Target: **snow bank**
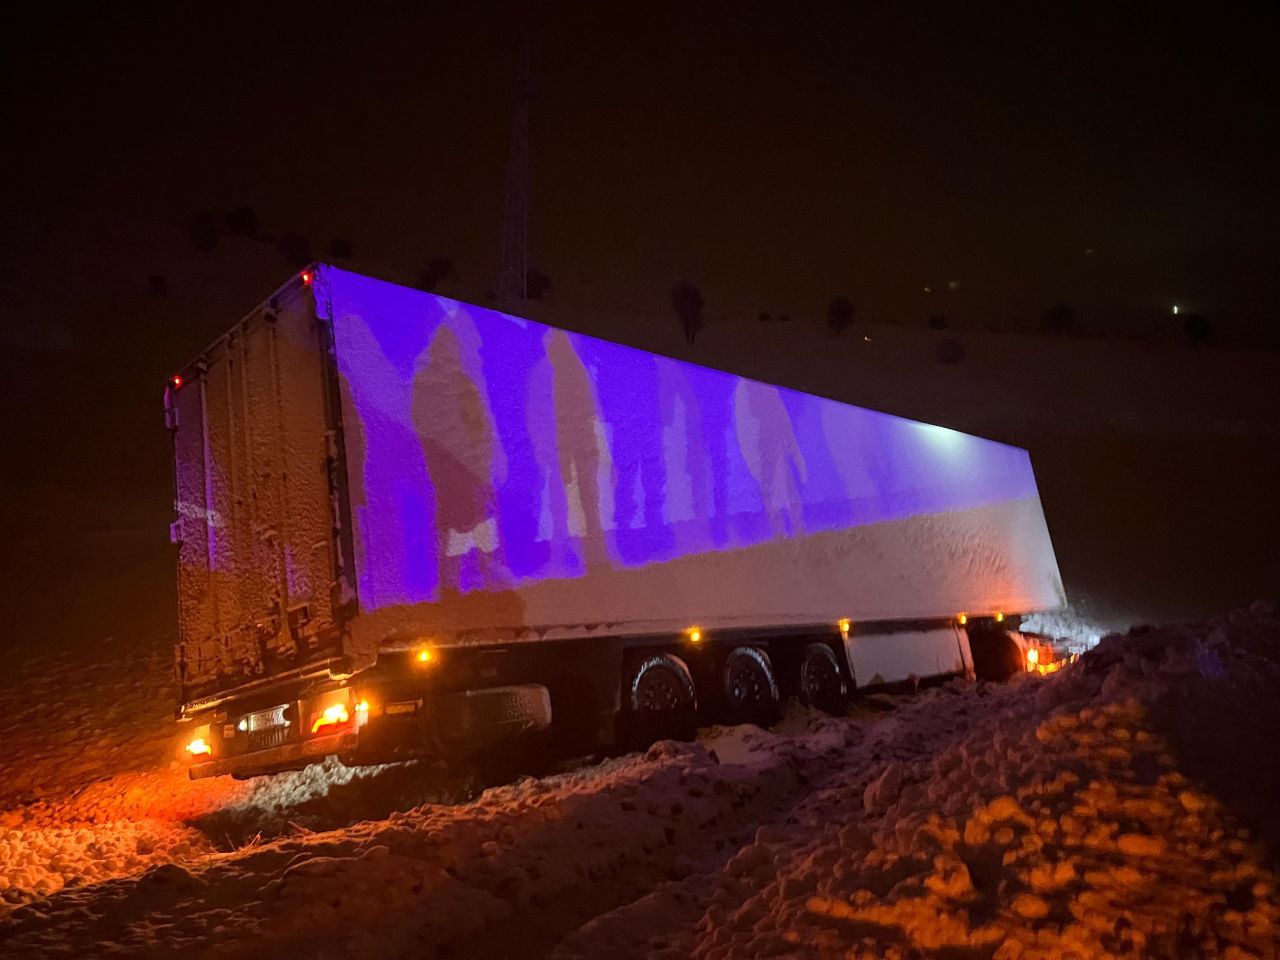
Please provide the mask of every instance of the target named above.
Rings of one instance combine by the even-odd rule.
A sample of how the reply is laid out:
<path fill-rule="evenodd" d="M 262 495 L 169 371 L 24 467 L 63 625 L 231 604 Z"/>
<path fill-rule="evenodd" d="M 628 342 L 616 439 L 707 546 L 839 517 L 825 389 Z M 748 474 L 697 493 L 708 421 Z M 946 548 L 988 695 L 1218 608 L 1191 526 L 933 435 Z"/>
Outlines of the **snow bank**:
<path fill-rule="evenodd" d="M 797 827 L 739 852 L 750 889 L 746 895 L 731 870 L 688 943 L 692 956 L 709 959 L 785 955 L 874 958 L 946 954 L 995 958 L 1145 956 L 1275 957 L 1280 927 L 1277 881 L 1262 848 L 1217 798 L 1179 772 L 1169 738 L 1158 722 L 1163 704 L 1209 684 L 1225 691 L 1246 687 L 1259 664 L 1280 665 L 1280 615 L 1261 606 L 1214 623 L 1107 638 L 1081 663 L 1046 681 L 1024 683 L 993 695 L 964 737 L 927 758 L 884 765 L 868 783 L 854 771 L 803 806 Z"/>
<path fill-rule="evenodd" d="M 26 902 L 0 921 L 0 940 L 15 956 L 98 955 L 109 941 L 113 955 L 468 957 L 535 955 L 567 960 L 647 958 L 844 957 L 1275 957 L 1280 952 L 1278 880 L 1261 841 L 1280 836 L 1273 799 L 1280 770 L 1272 745 L 1280 735 L 1280 610 L 1261 605 L 1211 622 L 1107 637 L 1079 662 L 1047 678 L 1024 676 L 1005 687 L 955 682 L 910 696 L 861 697 L 845 719 L 793 712 L 770 732 L 747 726 L 712 729 L 696 744 L 661 742 L 646 752 L 560 775 L 494 788 L 468 804 L 426 804 L 338 829 L 287 836 L 220 853 L 180 820 L 141 816 L 102 820 L 96 829 L 48 822 L 10 825 L 0 847 L 6 877 L 17 878 Z M 322 798 L 347 814 L 360 808 L 351 798 L 386 790 L 396 771 L 363 778 L 337 767 L 231 789 L 212 805 L 252 816 L 289 816 Z M 80 802 L 114 813 L 126 808 L 84 790 Z"/>
<path fill-rule="evenodd" d="M 468 805 L 428 805 L 381 820 L 206 857 L 186 867 L 154 867 L 138 879 L 62 893 L 52 899 L 15 910 L 0 932 L 37 954 L 88 947 L 111 927 L 116 951 L 162 956 L 218 943 L 219 956 L 260 956 L 267 941 L 286 951 L 327 957 L 335 951 L 410 956 L 428 946 L 465 944 L 477 937 L 517 938 L 530 926 L 527 917 L 553 905 L 580 904 L 586 913 L 567 912 L 568 929 L 555 929 L 556 939 L 589 918 L 598 890 L 604 898 L 594 909 L 612 908 L 615 895 L 632 896 L 668 879 L 688 874 L 699 851 L 726 849 L 737 830 L 753 824 L 806 781 L 796 770 L 797 737 L 737 731 L 698 744 L 660 742 L 646 752 L 564 775 L 492 789 Z M 834 734 L 828 727 L 814 742 L 823 752 L 852 735 Z M 121 931 L 117 918 L 122 898 L 138 911 Z M 717 743 L 741 762 L 721 762 L 714 753 Z"/>

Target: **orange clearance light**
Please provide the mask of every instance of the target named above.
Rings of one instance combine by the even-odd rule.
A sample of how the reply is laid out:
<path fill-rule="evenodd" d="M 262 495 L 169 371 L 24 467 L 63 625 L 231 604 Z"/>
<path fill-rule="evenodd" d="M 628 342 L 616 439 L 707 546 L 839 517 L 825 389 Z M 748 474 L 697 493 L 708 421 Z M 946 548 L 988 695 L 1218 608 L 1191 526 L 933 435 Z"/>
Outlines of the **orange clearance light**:
<path fill-rule="evenodd" d="M 847 639 L 851 628 L 851 621 L 847 618 L 843 618 L 838 621 L 838 627 L 843 639 Z"/>
<path fill-rule="evenodd" d="M 422 648 L 417 651 L 414 659 L 419 664 L 425 665 L 434 662 L 436 658 L 435 652 L 428 648 Z"/>
<path fill-rule="evenodd" d="M 957 615 L 957 620 L 960 625 L 967 625 L 967 616 L 964 612 Z"/>
<path fill-rule="evenodd" d="M 211 755 L 211 746 L 204 738 L 196 738 L 185 746 L 185 750 L 194 758 L 203 755 Z"/>
<path fill-rule="evenodd" d="M 994 618 L 996 622 L 1002 622 L 1004 619 L 1004 614 L 1001 612 L 995 612 Z"/>
<path fill-rule="evenodd" d="M 696 627 L 690 627 L 687 631 L 688 638 L 691 643 L 698 644 L 702 639 L 702 632 L 700 628 L 695 626 Z"/>
<path fill-rule="evenodd" d="M 301 279 L 304 284 L 308 285 L 312 282 L 313 278 L 313 273 L 309 271 L 303 271 L 300 275 Z"/>
<path fill-rule="evenodd" d="M 311 730 L 313 734 L 325 727 L 345 724 L 350 720 L 350 714 L 344 704 L 338 703 L 327 707 L 313 723 Z"/>
<path fill-rule="evenodd" d="M 1029 669 L 1034 669 L 1039 661 L 1039 653 L 1037 647 L 1030 647 L 1026 653 L 1026 660 L 1029 666 Z"/>

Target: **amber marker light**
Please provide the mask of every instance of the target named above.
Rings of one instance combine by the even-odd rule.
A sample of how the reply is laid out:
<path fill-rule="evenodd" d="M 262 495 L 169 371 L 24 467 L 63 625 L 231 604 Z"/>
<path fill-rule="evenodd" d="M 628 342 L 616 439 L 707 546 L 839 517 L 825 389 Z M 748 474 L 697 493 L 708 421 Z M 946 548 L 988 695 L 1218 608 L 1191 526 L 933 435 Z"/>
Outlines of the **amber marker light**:
<path fill-rule="evenodd" d="M 847 618 L 843 618 L 838 621 L 838 627 L 843 639 L 847 639 L 849 635 L 851 627 L 851 621 Z"/>
<path fill-rule="evenodd" d="M 702 632 L 700 628 L 696 626 L 692 626 L 686 632 L 687 636 L 690 642 L 694 644 L 700 643 L 702 639 Z"/>
<path fill-rule="evenodd" d="M 203 738 L 196 738 L 186 745 L 184 749 L 194 758 L 204 755 L 211 755 L 211 745 Z"/>

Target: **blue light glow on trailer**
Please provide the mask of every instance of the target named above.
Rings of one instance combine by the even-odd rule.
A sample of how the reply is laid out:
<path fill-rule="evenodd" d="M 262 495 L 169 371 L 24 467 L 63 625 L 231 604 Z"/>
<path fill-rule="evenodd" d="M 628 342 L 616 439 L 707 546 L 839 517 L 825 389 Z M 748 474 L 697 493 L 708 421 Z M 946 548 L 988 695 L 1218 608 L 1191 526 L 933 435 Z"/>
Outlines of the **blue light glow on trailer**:
<path fill-rule="evenodd" d="M 333 322 L 348 459 L 360 602 L 367 609 L 437 600 L 442 594 L 513 588 L 542 580 L 580 578 L 596 568 L 633 569 L 698 554 L 747 550 L 760 544 L 1038 496 L 1026 451 L 961 433 L 827 400 L 326 267 L 312 281 Z"/>

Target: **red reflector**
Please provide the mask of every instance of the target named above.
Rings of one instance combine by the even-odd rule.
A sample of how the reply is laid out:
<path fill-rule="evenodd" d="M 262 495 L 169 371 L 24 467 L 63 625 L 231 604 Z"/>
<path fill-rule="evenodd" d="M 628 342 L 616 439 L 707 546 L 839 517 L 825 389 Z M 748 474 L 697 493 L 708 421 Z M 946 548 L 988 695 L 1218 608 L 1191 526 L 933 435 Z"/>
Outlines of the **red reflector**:
<path fill-rule="evenodd" d="M 178 389 L 182 387 L 184 380 L 180 375 L 176 375 L 171 378 L 171 384 L 174 389 Z"/>
<path fill-rule="evenodd" d="M 301 274 L 301 278 L 304 284 L 308 285 L 312 282 L 313 274 L 309 271 L 303 271 Z"/>

